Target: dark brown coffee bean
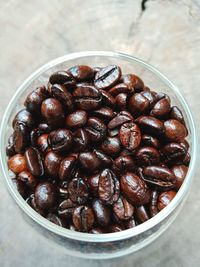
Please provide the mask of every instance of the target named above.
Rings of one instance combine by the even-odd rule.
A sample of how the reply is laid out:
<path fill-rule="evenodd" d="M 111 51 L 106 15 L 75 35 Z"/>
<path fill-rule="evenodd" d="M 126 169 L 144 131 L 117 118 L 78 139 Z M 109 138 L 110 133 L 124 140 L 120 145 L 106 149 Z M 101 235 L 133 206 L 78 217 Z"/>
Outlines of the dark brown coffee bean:
<path fill-rule="evenodd" d="M 54 85 L 55 84 L 66 84 L 70 82 L 74 82 L 74 81 L 71 74 L 69 72 L 62 70 L 57 72 L 56 72 L 51 75 L 49 79 L 50 84 Z"/>
<path fill-rule="evenodd" d="M 107 137 L 107 139 L 105 139 L 101 145 L 101 149 L 107 154 L 111 156 L 111 155 L 113 156 L 119 154 L 119 153 L 121 149 L 121 145 L 120 141 L 118 137 Z"/>
<path fill-rule="evenodd" d="M 71 74 L 74 79 L 78 81 L 85 81 L 89 80 L 94 77 L 94 72 L 92 68 L 88 66 L 84 65 L 79 65 L 75 66 L 69 69 L 67 72 Z"/>
<path fill-rule="evenodd" d="M 158 117 L 158 118 L 162 117 L 166 115 L 170 112 L 170 103 L 168 99 L 164 98 L 163 98 L 157 102 L 151 111 L 150 115 L 153 116 Z"/>
<path fill-rule="evenodd" d="M 134 212 L 134 207 L 128 202 L 126 198 L 122 197 L 120 197 L 116 203 L 114 203 L 113 207 L 113 211 L 116 216 L 117 216 L 119 220 L 129 220 L 132 216 Z"/>
<path fill-rule="evenodd" d="M 83 110 L 78 110 L 68 115 L 66 119 L 66 123 L 67 127 L 71 129 L 75 129 L 80 128 L 86 124 L 87 120 L 87 113 Z"/>
<path fill-rule="evenodd" d="M 183 115 L 181 111 L 177 106 L 173 106 L 171 109 L 170 114 L 170 118 L 176 120 L 177 120 L 184 125 L 185 125 L 185 121 Z"/>
<path fill-rule="evenodd" d="M 121 93 L 117 95 L 115 99 L 116 103 L 116 107 L 120 110 L 126 110 L 127 98 L 127 94 L 125 93 Z"/>
<path fill-rule="evenodd" d="M 23 109 L 19 111 L 14 118 L 12 125 L 14 129 L 16 125 L 17 124 L 24 124 L 29 130 L 34 127 L 35 121 L 32 114 L 27 110 L 25 109 Z"/>
<path fill-rule="evenodd" d="M 97 174 L 87 177 L 87 182 L 90 189 L 90 193 L 94 196 L 97 197 L 98 195 L 98 186 L 100 174 Z"/>
<path fill-rule="evenodd" d="M 56 152 L 64 152 L 69 151 L 70 147 L 71 148 L 73 140 L 72 133 L 70 130 L 62 129 L 58 129 L 60 130 L 55 130 L 50 133 L 48 137 L 48 142 L 51 149 Z"/>
<path fill-rule="evenodd" d="M 144 84 L 142 80 L 137 76 L 133 74 L 125 74 L 127 75 L 123 75 L 121 81 L 122 79 L 122 82 L 126 84 L 129 87 L 127 88 L 133 89 L 136 91 L 134 92 L 139 92 L 143 90 L 144 88 Z"/>
<path fill-rule="evenodd" d="M 28 111 L 29 111 L 34 114 L 35 113 L 40 114 L 41 109 L 41 105 L 44 100 L 48 97 L 48 92 L 45 87 L 46 86 L 42 86 L 37 88 L 30 93 L 29 94 L 26 99 L 24 103 L 24 104 Z"/>
<path fill-rule="evenodd" d="M 101 118 L 102 119 L 108 121 L 112 119 L 115 115 L 114 111 L 110 108 L 108 107 L 103 107 L 99 109 L 94 111 L 94 115 Z"/>
<path fill-rule="evenodd" d="M 96 221 L 98 224 L 99 225 L 105 227 L 109 225 L 111 221 L 111 211 L 108 207 L 103 204 L 102 203 L 100 200 L 97 199 L 92 202 L 92 206 Z"/>
<path fill-rule="evenodd" d="M 175 188 L 178 190 L 181 186 L 187 174 L 188 168 L 188 167 L 184 165 L 177 165 L 173 166 L 172 170 L 176 178 L 175 184 Z"/>
<path fill-rule="evenodd" d="M 102 96 L 99 90 L 94 87 L 95 86 L 89 85 L 81 86 L 76 88 L 73 93 L 74 99 L 75 97 L 75 102 L 78 108 L 78 109 L 87 110 L 85 111 L 94 110 L 100 108 L 102 99 Z"/>
<path fill-rule="evenodd" d="M 45 157 L 44 162 L 45 171 L 47 174 L 48 175 L 53 178 L 58 178 L 59 176 L 59 170 L 60 164 L 62 160 L 62 157 L 56 153 L 52 151 L 51 151 L 47 153 Z"/>
<path fill-rule="evenodd" d="M 58 216 L 52 213 L 48 213 L 46 217 L 46 219 L 55 224 L 61 227 L 65 227 L 66 225 L 63 219 L 58 217 Z"/>
<path fill-rule="evenodd" d="M 28 169 L 31 174 L 35 176 L 42 176 L 44 173 L 44 168 L 42 160 L 40 153 L 36 148 L 30 147 L 25 151 L 25 158 L 27 166 Z"/>
<path fill-rule="evenodd" d="M 94 149 L 93 152 L 98 157 L 101 162 L 101 167 L 105 168 L 110 166 L 112 165 L 112 161 L 111 157 L 110 157 L 100 150 Z"/>
<path fill-rule="evenodd" d="M 83 129 L 79 128 L 79 130 L 78 128 L 74 135 L 74 150 L 78 152 L 81 152 L 87 150 L 89 146 L 90 142 L 89 134 L 87 133 L 85 129 Z"/>
<path fill-rule="evenodd" d="M 96 73 L 95 77 L 94 84 L 98 89 L 107 89 L 113 86 L 113 85 L 117 83 L 121 76 L 121 70 L 118 66 L 114 65 L 111 65 L 101 69 L 100 71 Z"/>
<path fill-rule="evenodd" d="M 149 104 L 149 108 L 152 108 L 154 105 L 156 101 L 156 95 L 155 97 L 156 93 L 152 91 L 151 92 L 149 88 L 149 90 L 145 90 L 145 89 L 144 87 L 144 92 L 143 90 L 140 94 L 146 98 L 147 100 L 148 98 Z"/>
<path fill-rule="evenodd" d="M 87 132 L 89 136 L 91 141 L 96 143 L 101 141 L 105 138 L 106 134 L 106 126 L 103 121 L 95 117 L 91 117 L 88 119 L 87 126 L 85 129 Z"/>
<path fill-rule="evenodd" d="M 69 157 L 64 158 L 60 164 L 59 171 L 59 176 L 60 180 L 67 180 L 71 178 L 75 171 L 76 165 L 77 165 L 77 161 L 76 157 L 71 156 L 67 156 Z"/>
<path fill-rule="evenodd" d="M 165 135 L 170 141 L 177 142 L 181 142 L 185 139 L 187 135 L 187 131 L 184 125 L 177 120 L 172 119 L 170 120 L 165 121 L 164 125 L 165 129 Z"/>
<path fill-rule="evenodd" d="M 150 219 L 150 218 L 145 207 L 144 206 L 140 206 L 135 208 L 136 217 L 139 221 L 143 223 L 144 222 Z"/>
<path fill-rule="evenodd" d="M 38 137 L 37 142 L 37 147 L 40 151 L 41 153 L 45 153 L 47 152 L 49 148 L 48 139 L 48 134 L 42 134 L 42 135 Z"/>
<path fill-rule="evenodd" d="M 163 161 L 167 164 L 171 164 L 173 165 L 177 163 L 178 162 L 183 162 L 184 157 L 185 157 L 187 152 L 183 146 L 182 146 L 178 143 L 169 143 L 163 147 L 162 152 Z"/>
<path fill-rule="evenodd" d="M 140 116 L 140 117 L 136 119 L 136 121 L 144 133 L 145 132 L 147 134 L 152 134 L 158 136 L 162 135 L 164 132 L 164 126 L 163 122 L 151 116 Z"/>
<path fill-rule="evenodd" d="M 118 199 L 119 198 L 120 188 L 119 182 L 115 174 L 109 169 L 104 169 L 101 173 L 99 179 L 98 189 L 99 199 L 104 203 L 110 205 L 114 204 Z"/>
<path fill-rule="evenodd" d="M 15 133 L 11 134 L 8 140 L 8 145 L 6 147 L 6 155 L 9 157 L 14 156 L 12 155 L 16 154 L 16 152 L 14 146 L 14 134 Z"/>
<path fill-rule="evenodd" d="M 146 166 L 155 165 L 159 164 L 160 160 L 160 154 L 156 148 L 150 147 L 142 147 L 137 151 L 135 156 L 137 161 L 140 166 Z"/>
<path fill-rule="evenodd" d="M 136 222 L 134 218 L 132 217 L 131 219 L 125 222 L 125 226 L 127 230 L 128 229 L 132 228 L 136 226 Z"/>
<path fill-rule="evenodd" d="M 175 197 L 176 193 L 175 191 L 168 191 L 161 193 L 158 199 L 158 209 L 161 210 L 165 208 L 172 200 Z"/>
<path fill-rule="evenodd" d="M 135 174 L 130 172 L 127 172 L 127 173 L 122 176 L 121 175 L 120 182 L 122 192 L 133 205 L 142 205 L 148 203 L 150 199 L 150 191 L 145 182 L 141 179 Z"/>
<path fill-rule="evenodd" d="M 122 225 L 114 224 L 112 225 L 111 225 L 109 229 L 111 230 L 109 231 L 114 233 L 115 232 L 120 232 L 124 230 L 124 229 Z"/>
<path fill-rule="evenodd" d="M 94 173 L 98 171 L 99 170 L 101 165 L 101 161 L 97 156 L 95 153 L 89 152 L 83 152 L 79 154 L 79 161 L 81 165 L 81 167 L 85 170 L 90 173 Z"/>
<path fill-rule="evenodd" d="M 38 213 L 43 216 L 47 215 L 46 214 L 46 211 L 40 208 L 36 205 L 35 198 L 34 194 L 31 194 L 26 200 L 27 203 Z"/>
<path fill-rule="evenodd" d="M 30 189 L 34 189 L 38 183 L 38 179 L 29 172 L 28 171 L 24 171 L 20 173 L 19 173 L 17 177 L 17 179 L 21 181 L 26 184 L 26 186 L 30 188 Z"/>
<path fill-rule="evenodd" d="M 71 200 L 75 203 L 79 204 L 80 205 L 87 203 L 89 198 L 89 192 L 88 187 L 85 181 L 81 178 L 75 178 L 69 183 L 68 188 L 69 196 Z"/>
<path fill-rule="evenodd" d="M 48 182 L 44 182 L 39 184 L 38 185 L 35 190 L 34 197 L 35 195 L 35 202 L 38 207 L 42 209 L 48 209 L 53 208 L 56 203 L 57 203 L 58 197 L 58 191 L 56 186 Z"/>
<path fill-rule="evenodd" d="M 128 87 L 125 83 L 120 83 L 111 88 L 108 92 L 110 94 L 114 97 L 118 95 L 118 94 L 125 93 L 127 94 L 134 93 L 134 89 L 132 87 L 132 89 Z"/>
<path fill-rule="evenodd" d="M 96 227 L 94 228 L 92 228 L 90 232 L 92 234 L 101 234 L 105 233 L 104 229 L 97 227 L 99 228 Z"/>
<path fill-rule="evenodd" d="M 71 199 L 67 198 L 69 199 L 66 199 L 59 204 L 58 209 L 58 215 L 61 217 L 65 219 L 69 219 L 71 218 L 75 208 L 76 208 L 76 204 L 71 201 Z"/>
<path fill-rule="evenodd" d="M 160 147 L 160 143 L 158 139 L 150 135 L 144 134 L 143 136 L 142 134 L 142 139 L 141 141 L 142 145 L 146 146 L 150 146 L 158 149 Z"/>
<path fill-rule="evenodd" d="M 134 117 L 137 117 L 141 115 L 146 114 L 150 106 L 150 102 L 145 96 L 140 93 L 135 93 L 129 100 L 128 105 L 128 109 Z"/>
<path fill-rule="evenodd" d="M 106 106 L 113 108 L 114 108 L 115 104 L 115 99 L 110 93 L 103 90 L 98 90 L 101 92 L 102 96 L 102 103 Z"/>
<path fill-rule="evenodd" d="M 78 206 L 80 207 L 76 207 L 73 213 L 73 217 L 72 218 L 74 225 L 77 231 L 84 232 L 88 232 L 92 229 L 94 222 L 94 214 L 91 208 L 86 206 Z"/>
<path fill-rule="evenodd" d="M 23 172 L 21 171 L 25 171 L 27 170 L 27 166 L 26 161 L 24 156 L 20 154 L 15 154 L 15 155 L 8 159 L 8 168 L 13 172 L 16 174 Z"/>
<path fill-rule="evenodd" d="M 120 175 L 123 173 L 125 173 L 129 171 L 134 171 L 135 167 L 135 163 L 132 157 L 127 155 L 125 156 L 122 155 L 120 156 L 114 160 L 112 167 L 113 171 L 117 174 Z"/>
<path fill-rule="evenodd" d="M 17 153 L 20 153 L 24 151 L 27 146 L 29 142 L 28 134 L 28 130 L 26 126 L 24 124 L 20 123 L 19 123 L 15 125 L 13 137 L 14 139 L 14 148 Z"/>
<path fill-rule="evenodd" d="M 132 151 L 136 149 L 140 144 L 141 140 L 141 133 L 139 128 L 135 123 L 129 122 L 131 123 L 126 123 L 121 126 L 119 134 L 120 140 L 123 146 L 127 149 Z"/>
<path fill-rule="evenodd" d="M 151 196 L 149 205 L 148 210 L 151 217 L 153 217 L 159 212 L 157 207 L 158 195 L 158 191 L 154 190 L 152 191 L 151 192 Z"/>
<path fill-rule="evenodd" d="M 133 118 L 130 113 L 123 111 L 119 112 L 108 124 L 108 129 L 110 129 L 111 130 L 119 127 L 123 124 L 128 122 L 133 121 Z"/>

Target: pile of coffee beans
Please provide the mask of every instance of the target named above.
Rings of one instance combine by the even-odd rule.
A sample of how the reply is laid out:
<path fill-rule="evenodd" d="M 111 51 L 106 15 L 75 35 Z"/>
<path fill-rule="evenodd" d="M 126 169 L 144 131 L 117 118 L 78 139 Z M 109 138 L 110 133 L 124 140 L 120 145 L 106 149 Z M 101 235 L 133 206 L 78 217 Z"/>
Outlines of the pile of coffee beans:
<path fill-rule="evenodd" d="M 14 181 L 20 194 L 34 210 L 55 224 L 72 230 L 97 234 L 115 232 L 134 227 L 148 220 L 168 205 L 175 196 L 186 176 L 190 160 L 189 147 L 186 137 L 188 133 L 181 110 L 176 106 L 172 106 L 168 95 L 150 90 L 136 74 L 123 74 L 119 66 L 111 65 L 103 68 L 80 65 L 53 73 L 50 77 L 47 85 L 38 87 L 28 95 L 24 103 L 25 108 L 18 112 L 13 121 L 13 132 L 8 141 L 7 151 L 8 161 L 8 167 L 15 175 Z"/>

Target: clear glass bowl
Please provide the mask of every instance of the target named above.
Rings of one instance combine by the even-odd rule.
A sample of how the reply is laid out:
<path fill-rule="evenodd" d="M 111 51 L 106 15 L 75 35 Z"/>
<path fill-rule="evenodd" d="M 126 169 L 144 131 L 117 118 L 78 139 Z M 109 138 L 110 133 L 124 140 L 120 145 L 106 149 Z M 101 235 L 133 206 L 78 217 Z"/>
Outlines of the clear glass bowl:
<path fill-rule="evenodd" d="M 19 87 L 9 104 L 6 110 L 2 121 L 0 133 L 0 147 L 2 172 L 2 176 L 7 186 L 12 197 L 19 207 L 26 221 L 44 237 L 56 244 L 66 252 L 72 255 L 80 257 L 89 258 L 102 259 L 118 257 L 138 250 L 150 243 L 163 233 L 173 221 L 181 209 L 188 194 L 195 168 L 197 151 L 197 143 L 194 122 L 189 108 L 177 87 L 155 68 L 139 59 L 132 56 L 114 52 L 92 51 L 94 52 L 82 52 L 70 54 L 56 59 L 48 63 L 37 70 Z M 189 132 L 188 140 L 190 144 L 191 161 L 187 175 L 183 184 L 175 197 L 170 204 L 157 215 L 146 222 L 134 228 L 115 233 L 104 234 L 94 235 L 96 234 L 81 233 L 62 228 L 48 221 L 37 213 L 25 202 L 16 189 L 11 179 L 7 165 L 7 159 L 5 151 L 8 138 L 12 131 L 12 120 L 14 116 L 23 106 L 24 99 L 31 90 L 40 85 L 47 83 L 49 75 L 55 71 L 65 69 L 78 64 L 84 64 L 92 66 L 105 66 L 111 64 L 118 64 L 122 69 L 123 73 L 134 73 L 142 78 L 146 85 L 155 90 L 167 93 L 171 98 L 173 104 L 177 104 L 183 112 Z"/>

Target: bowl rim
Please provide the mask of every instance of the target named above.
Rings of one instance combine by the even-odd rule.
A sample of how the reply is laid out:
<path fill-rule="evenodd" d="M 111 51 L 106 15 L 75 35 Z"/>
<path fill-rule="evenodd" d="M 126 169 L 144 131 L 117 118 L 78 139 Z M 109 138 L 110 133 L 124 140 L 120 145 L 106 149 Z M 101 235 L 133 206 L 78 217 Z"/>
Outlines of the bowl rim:
<path fill-rule="evenodd" d="M 124 53 L 109 51 L 83 51 L 81 52 L 71 53 L 57 58 L 45 64 L 32 73 L 18 88 L 9 103 L 4 113 L 1 124 L 0 133 L 0 159 L 3 176 L 3 178 L 7 186 L 10 193 L 20 208 L 36 223 L 57 235 L 75 240 L 89 242 L 94 242 L 96 243 L 117 241 L 130 238 L 148 230 L 157 225 L 172 213 L 175 208 L 180 204 L 183 198 L 187 193 L 191 183 L 197 158 L 197 138 L 194 121 L 190 110 L 184 98 L 177 87 L 163 74 L 156 68 L 150 64 L 136 57 Z M 187 117 L 189 126 L 191 133 L 191 160 L 187 174 L 183 184 L 174 198 L 165 209 L 161 210 L 157 215 L 134 228 L 129 229 L 114 233 L 100 234 L 96 235 L 88 233 L 82 233 L 70 230 L 56 225 L 52 223 L 32 209 L 21 196 L 15 187 L 9 174 L 7 166 L 7 157 L 5 152 L 4 141 L 5 130 L 4 125 L 6 125 L 13 109 L 20 95 L 27 87 L 33 81 L 44 72 L 57 65 L 58 64 L 75 59 L 87 57 L 107 57 L 120 58 L 124 60 L 137 62 L 137 63 L 150 71 L 165 83 L 173 92 L 177 96 L 183 107 Z"/>

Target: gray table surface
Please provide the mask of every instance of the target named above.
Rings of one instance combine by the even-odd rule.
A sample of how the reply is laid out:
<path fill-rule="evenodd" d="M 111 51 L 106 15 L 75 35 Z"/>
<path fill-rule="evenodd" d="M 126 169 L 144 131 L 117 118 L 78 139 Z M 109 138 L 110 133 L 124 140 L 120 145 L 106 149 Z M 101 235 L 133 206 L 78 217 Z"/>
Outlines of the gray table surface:
<path fill-rule="evenodd" d="M 113 50 L 128 53 L 141 58 L 156 66 L 172 80 L 180 89 L 185 96 L 196 119 L 197 128 L 200 129 L 199 115 L 200 81 L 200 0 L 167 1 L 152 0 L 146 1 L 146 10 L 141 11 L 141 1 L 125 0 L 98 0 L 94 1 L 86 0 L 76 0 L 72 1 L 60 0 L 45 1 L 41 0 L 10 0 L 4 1 L 0 0 L 0 49 L 1 53 L 0 60 L 0 118 L 17 87 L 21 84 L 26 77 L 43 64 L 54 58 L 71 52 L 85 50 Z M 189 266 L 198 267 L 200 260 L 200 192 L 200 170 L 197 169 L 190 195 L 180 215 L 166 233 L 156 241 L 141 251 L 125 257 L 113 260 L 101 261 L 83 260 L 68 256 L 49 246 L 28 227 L 16 209 L 1 179 L 0 180 L 0 267 L 17 266 L 23 267 L 64 266 L 102 266 L 106 267 L 115 266 L 136 266 L 140 267 L 167 266 L 174 267 Z"/>

